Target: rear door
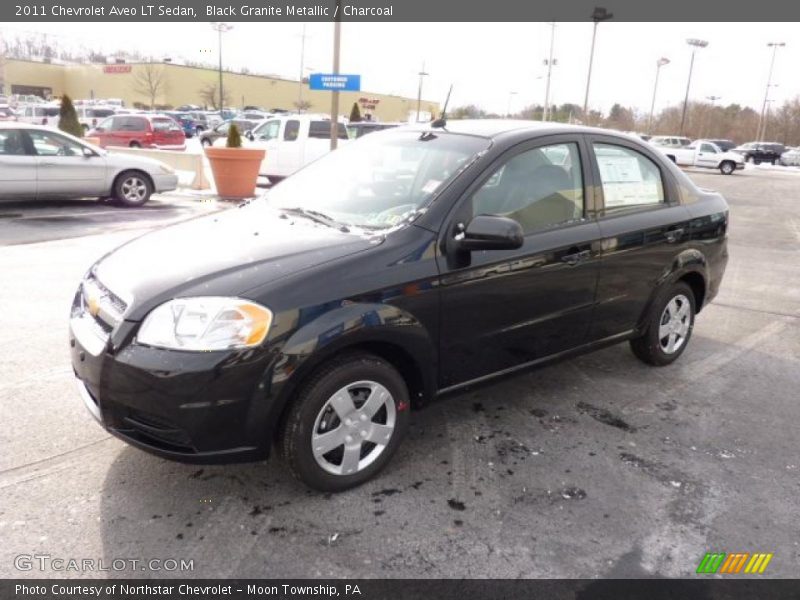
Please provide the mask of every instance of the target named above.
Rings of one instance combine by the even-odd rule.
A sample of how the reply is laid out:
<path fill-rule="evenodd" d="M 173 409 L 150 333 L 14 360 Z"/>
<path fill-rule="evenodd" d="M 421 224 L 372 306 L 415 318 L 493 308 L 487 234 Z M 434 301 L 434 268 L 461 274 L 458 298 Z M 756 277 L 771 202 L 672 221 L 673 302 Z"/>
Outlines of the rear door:
<path fill-rule="evenodd" d="M 657 286 L 670 270 L 677 254 L 687 246 L 689 235 L 689 212 L 680 204 L 677 184 L 653 151 L 619 138 L 597 135 L 588 137 L 592 156 L 599 203 L 598 221 L 602 238 L 602 257 L 597 290 L 597 305 L 590 335 L 593 342 L 629 333 L 636 327 Z"/>
<path fill-rule="evenodd" d="M 36 197 L 36 179 L 37 159 L 32 154 L 29 143 L 21 129 L 11 129 L 1 128 L 0 133 L 0 198 L 7 199 L 20 199 Z"/>
<path fill-rule="evenodd" d="M 93 154 L 84 154 L 84 147 L 76 142 L 54 131 L 30 129 L 25 131 L 35 152 L 37 167 L 37 196 L 41 198 L 50 197 L 66 197 L 99 196 L 109 191 L 106 187 L 106 162 L 104 157 Z"/>

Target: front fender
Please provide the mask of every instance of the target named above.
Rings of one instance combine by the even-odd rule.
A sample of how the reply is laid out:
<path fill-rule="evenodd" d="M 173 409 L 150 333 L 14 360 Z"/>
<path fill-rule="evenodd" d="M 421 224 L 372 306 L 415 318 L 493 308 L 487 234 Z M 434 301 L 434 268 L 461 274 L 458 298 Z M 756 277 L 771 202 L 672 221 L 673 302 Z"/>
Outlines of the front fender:
<path fill-rule="evenodd" d="M 436 346 L 433 337 L 424 325 L 411 314 L 393 305 L 378 303 L 343 303 L 340 307 L 329 310 L 285 334 L 285 342 L 279 339 L 273 340 L 277 347 L 271 366 L 267 396 L 270 400 L 267 404 L 267 421 L 274 430 L 287 403 L 297 389 L 315 368 L 327 360 L 348 350 L 372 345 L 395 350 L 412 361 L 420 377 L 423 397 L 430 398 L 435 394 L 437 359 Z M 299 313 L 289 317 L 299 322 L 303 320 L 298 310 L 293 312 Z"/>

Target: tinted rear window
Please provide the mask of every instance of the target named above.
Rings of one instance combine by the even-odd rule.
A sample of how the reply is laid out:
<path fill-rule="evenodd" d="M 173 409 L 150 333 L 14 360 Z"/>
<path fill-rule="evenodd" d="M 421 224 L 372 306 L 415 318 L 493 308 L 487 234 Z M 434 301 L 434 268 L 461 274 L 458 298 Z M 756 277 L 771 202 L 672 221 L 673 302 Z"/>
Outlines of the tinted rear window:
<path fill-rule="evenodd" d="M 88 117 L 103 118 L 108 117 L 114 114 L 114 111 L 110 109 L 87 109 L 86 113 Z"/>
<path fill-rule="evenodd" d="M 153 119 L 152 122 L 153 130 L 161 132 L 173 130 L 178 130 L 179 126 L 174 120 L 170 119 Z"/>
<path fill-rule="evenodd" d="M 311 121 L 309 129 L 309 138 L 326 139 L 330 139 L 331 121 Z M 346 128 L 343 123 L 339 123 L 338 126 L 337 135 L 338 139 L 348 139 Z"/>

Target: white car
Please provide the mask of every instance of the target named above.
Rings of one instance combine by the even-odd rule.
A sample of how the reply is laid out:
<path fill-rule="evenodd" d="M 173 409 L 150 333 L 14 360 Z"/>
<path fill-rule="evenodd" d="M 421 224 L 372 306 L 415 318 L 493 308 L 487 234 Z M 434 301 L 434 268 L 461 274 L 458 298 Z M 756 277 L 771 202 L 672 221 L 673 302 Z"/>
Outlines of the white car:
<path fill-rule="evenodd" d="M 740 154 L 733 152 L 724 152 L 715 144 L 707 140 L 697 140 L 684 148 L 669 148 L 656 146 L 658 149 L 679 166 L 691 166 L 704 168 L 719 169 L 722 174 L 729 175 L 733 174 L 736 170 L 744 168 L 744 157 Z"/>
<path fill-rule="evenodd" d="M 781 165 L 788 166 L 800 166 L 800 147 L 795 148 L 788 148 L 781 156 L 779 161 Z"/>
<path fill-rule="evenodd" d="M 59 120 L 59 114 L 60 108 L 58 104 L 32 104 L 18 105 L 16 112 L 18 120 L 22 122 L 41 125 L 50 125 L 57 127 Z"/>
<path fill-rule="evenodd" d="M 86 106 L 75 107 L 79 122 L 83 128 L 84 132 L 87 132 L 97 126 L 97 124 L 106 118 L 115 114 L 114 108 L 109 106 L 85 105 Z"/>
<path fill-rule="evenodd" d="M 53 198 L 110 197 L 126 207 L 140 206 L 148 201 L 152 193 L 172 190 L 177 187 L 178 179 L 173 168 L 152 158 L 110 153 L 64 132 L 48 127 L 15 122 L 0 122 L 0 200 L 19 200 Z"/>
<path fill-rule="evenodd" d="M 331 119 L 324 115 L 303 114 L 305 115 L 289 114 L 291 115 L 277 115 L 264 121 L 243 138 L 243 147 L 266 149 L 266 153 L 260 168 L 260 175 L 268 177 L 273 182 L 292 175 L 296 171 L 330 151 L 331 127 Z M 338 145 L 342 145 L 350 142 L 344 121 L 338 121 Z M 213 146 L 224 146 L 227 140 L 223 137 L 214 141 Z"/>

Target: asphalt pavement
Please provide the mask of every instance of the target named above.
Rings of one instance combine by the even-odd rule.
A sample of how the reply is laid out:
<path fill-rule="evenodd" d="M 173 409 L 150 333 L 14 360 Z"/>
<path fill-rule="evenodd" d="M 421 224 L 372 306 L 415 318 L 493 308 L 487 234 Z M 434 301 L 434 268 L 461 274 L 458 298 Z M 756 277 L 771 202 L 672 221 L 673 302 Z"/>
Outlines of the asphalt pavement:
<path fill-rule="evenodd" d="M 796 577 L 800 555 L 796 521 L 800 510 L 800 454 L 797 447 L 800 377 L 800 178 L 796 174 L 748 169 L 727 178 L 714 172 L 691 172 L 698 184 L 723 191 L 731 206 L 730 261 L 719 297 L 699 315 L 690 346 L 676 365 L 652 369 L 636 360 L 624 344 L 443 399 L 414 414 L 408 437 L 383 475 L 359 488 L 337 495 L 314 493 L 292 479 L 279 460 L 236 466 L 197 467 L 165 461 L 129 447 L 105 433 L 84 409 L 75 389 L 67 348 L 67 310 L 79 279 L 97 256 L 154 225 L 212 210 L 195 201 L 163 199 L 141 214 L 94 205 L 0 208 L 0 214 L 25 213 L 0 219 L 0 308 L 0 399 L 5 423 L 0 432 L 0 573 L 3 577 L 176 576 L 205 577 L 692 577 L 705 552 L 774 552 L 764 577 Z M 181 559 L 193 561 L 193 571 L 167 572 L 126 565 L 121 571 L 91 572 L 17 569 L 20 554 L 63 558 L 117 560 Z"/>

